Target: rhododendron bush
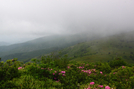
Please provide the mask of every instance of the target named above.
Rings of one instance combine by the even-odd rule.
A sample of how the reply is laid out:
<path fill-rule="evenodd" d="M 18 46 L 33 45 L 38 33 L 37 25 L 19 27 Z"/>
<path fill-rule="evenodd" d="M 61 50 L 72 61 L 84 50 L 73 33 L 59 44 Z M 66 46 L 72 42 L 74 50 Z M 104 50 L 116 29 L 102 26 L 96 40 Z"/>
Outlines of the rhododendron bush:
<path fill-rule="evenodd" d="M 37 64 L 36 61 L 38 59 L 32 59 L 33 62 L 29 63 L 29 62 L 24 64 L 20 62 L 15 59 L 9 60 L 5 63 L 1 62 L 0 65 L 1 65 L 0 68 L 0 89 L 12 88 L 17 89 L 23 89 L 21 88 L 30 89 L 28 88 L 43 89 L 47 88 L 50 89 L 84 89 L 82 88 L 87 89 L 132 89 L 134 86 L 134 66 L 127 66 L 127 64 L 121 60 L 122 65 L 116 65 L 121 61 L 117 60 L 119 61 L 114 60 L 108 63 L 103 63 L 99 62 L 93 63 L 83 63 L 75 62 L 77 63 L 71 62 L 70 63 L 65 56 L 65 60 L 64 57 L 58 60 L 60 62 L 57 62 L 57 60 L 52 60 L 52 57 L 45 57 L 41 60 L 41 62 Z M 45 58 L 48 60 L 46 61 L 42 61 L 46 59 Z M 115 62 L 115 67 L 114 65 Z"/>

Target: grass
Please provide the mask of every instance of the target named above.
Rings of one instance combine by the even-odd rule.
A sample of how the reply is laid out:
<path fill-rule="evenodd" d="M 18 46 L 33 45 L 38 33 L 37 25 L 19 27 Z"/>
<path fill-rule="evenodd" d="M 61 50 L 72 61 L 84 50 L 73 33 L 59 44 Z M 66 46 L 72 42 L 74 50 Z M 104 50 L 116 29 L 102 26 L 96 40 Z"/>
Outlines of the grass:
<path fill-rule="evenodd" d="M 122 57 L 126 62 L 133 64 L 134 62 L 134 41 L 131 37 L 132 36 L 133 36 L 131 33 L 130 39 L 129 36 L 124 37 L 126 35 L 117 35 L 105 38 L 102 38 L 95 40 L 87 42 L 80 43 L 70 47 L 66 48 L 60 51 L 62 52 L 61 56 L 67 54 L 69 54 L 67 55 L 73 59 L 71 60 L 80 61 L 87 61 L 92 62 L 89 60 L 96 60 L 94 61 L 103 60 L 104 62 L 108 62 L 106 61 L 111 60 L 118 57 Z M 129 37 L 127 38 L 125 37 Z"/>
<path fill-rule="evenodd" d="M 6 63 L 0 62 L 1 66 L 0 67 L 0 76 L 2 76 L 0 80 L 0 88 L 3 89 L 51 89 L 83 89 L 88 87 L 88 89 L 108 89 L 110 88 L 105 88 L 106 86 L 109 87 L 108 86 L 112 89 L 130 89 L 134 88 L 134 65 L 131 65 L 119 58 L 109 62 L 110 63 L 104 62 L 97 62 L 77 61 L 79 62 L 73 61 L 69 61 L 67 57 L 67 56 L 57 59 L 53 59 L 53 57 L 52 56 L 43 57 L 41 61 L 37 61 L 37 59 L 31 59 L 31 63 L 29 62 L 25 64 L 21 63 L 15 59 L 11 60 L 7 60 Z M 100 88 L 99 85 L 103 85 L 103 88 Z M 94 82 L 93 86 L 91 83 Z M 18 70 L 19 67 L 23 67 L 19 69 Z M 36 63 L 39 62 L 39 64 Z"/>

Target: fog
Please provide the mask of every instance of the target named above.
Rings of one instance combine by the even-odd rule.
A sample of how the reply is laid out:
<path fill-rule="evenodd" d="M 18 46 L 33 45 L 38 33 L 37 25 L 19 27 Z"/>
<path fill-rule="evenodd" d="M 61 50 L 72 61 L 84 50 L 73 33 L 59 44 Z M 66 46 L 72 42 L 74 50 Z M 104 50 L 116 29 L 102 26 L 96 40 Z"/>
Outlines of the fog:
<path fill-rule="evenodd" d="M 9 0 L 1 0 L 0 3 L 0 42 L 5 41 L 3 42 L 14 43 L 23 42 L 40 37 L 56 34 L 74 34 L 83 32 L 91 34 L 95 33 L 96 34 L 106 35 L 111 34 L 119 33 L 123 31 L 130 31 L 134 30 L 134 0 Z"/>

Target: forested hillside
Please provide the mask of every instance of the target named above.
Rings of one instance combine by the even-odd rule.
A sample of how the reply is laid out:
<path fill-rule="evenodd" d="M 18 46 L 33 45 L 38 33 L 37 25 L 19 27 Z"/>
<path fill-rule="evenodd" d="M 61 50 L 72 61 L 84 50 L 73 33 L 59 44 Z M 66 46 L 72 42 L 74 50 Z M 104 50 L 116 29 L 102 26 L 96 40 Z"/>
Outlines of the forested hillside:
<path fill-rule="evenodd" d="M 2 61 L 6 61 L 7 59 L 18 58 L 18 60 L 21 60 L 30 59 L 34 57 L 41 56 L 39 55 L 44 55 L 49 53 L 57 51 L 62 49 L 76 44 L 79 43 L 91 40 L 98 38 L 99 37 L 95 37 L 90 35 L 90 36 L 86 34 L 75 34 L 73 35 L 56 35 L 44 37 L 33 40 L 23 43 L 15 44 L 8 46 L 0 46 L 0 56 L 2 59 Z"/>
<path fill-rule="evenodd" d="M 133 30 L 132 32 L 118 34 L 107 37 L 101 38 L 96 40 L 84 42 L 82 43 L 80 43 L 76 45 L 68 47 L 62 50 L 61 49 L 61 54 L 59 55 L 64 56 L 62 55 L 68 54 L 69 58 L 70 56 L 73 61 L 87 61 L 92 62 L 99 61 L 101 60 L 106 62 L 111 60 L 117 57 L 121 57 L 126 61 L 130 63 L 134 63 L 134 34 Z"/>

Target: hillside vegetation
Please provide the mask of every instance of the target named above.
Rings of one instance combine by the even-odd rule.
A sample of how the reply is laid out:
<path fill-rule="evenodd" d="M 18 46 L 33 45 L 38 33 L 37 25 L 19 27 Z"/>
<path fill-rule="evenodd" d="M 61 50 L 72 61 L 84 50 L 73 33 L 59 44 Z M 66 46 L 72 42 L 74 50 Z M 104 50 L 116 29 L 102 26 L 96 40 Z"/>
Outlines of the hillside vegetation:
<path fill-rule="evenodd" d="M 117 34 L 105 37 L 96 38 L 93 40 L 82 42 L 72 46 L 66 48 L 60 49 L 58 49 L 59 51 L 53 50 L 55 51 L 51 51 L 55 56 L 56 57 L 63 57 L 66 53 L 70 59 L 70 61 L 77 61 L 81 62 L 82 61 L 93 62 L 97 62 L 99 61 L 104 62 L 108 62 L 114 59 L 119 57 L 121 58 L 128 63 L 133 64 L 134 64 L 134 35 L 134 31 L 130 32 L 129 32 Z M 21 61 L 25 62 L 29 62 L 31 58 L 24 60 Z M 39 55 L 34 58 L 41 59 L 41 55 Z M 50 50 L 49 53 L 45 53 L 44 55 L 50 55 Z M 39 50 L 38 52 L 40 52 Z M 60 55 L 59 53 L 60 52 Z"/>
<path fill-rule="evenodd" d="M 30 41 L 23 43 L 15 44 L 8 46 L 0 46 L 0 56 L 2 61 L 6 61 L 6 60 L 14 58 L 18 58 L 18 60 L 22 60 L 29 59 L 42 55 L 47 54 L 51 52 L 60 50 L 62 49 L 76 44 L 79 43 L 89 40 L 92 40 L 96 38 L 96 37 L 89 36 L 86 34 L 87 35 L 79 34 L 75 34 L 73 35 L 57 35 L 44 37 L 40 38 Z"/>
<path fill-rule="evenodd" d="M 113 60 L 108 63 L 97 62 L 93 63 L 85 62 L 86 63 L 80 62 L 72 62 L 68 59 L 67 55 L 58 59 L 51 55 L 52 56 L 45 56 L 40 60 L 35 59 L 31 59 L 32 62 L 28 62 L 24 64 L 19 61 L 16 60 L 18 59 L 7 60 L 4 64 L 4 61 L 0 62 L 0 89 L 26 89 L 84 89 L 133 89 L 134 87 L 134 65 L 131 65 L 119 58 Z"/>
<path fill-rule="evenodd" d="M 36 58 L 31 58 L 20 61 L 17 60 L 17 58 L 6 60 L 6 62 L 2 61 L 0 63 L 0 89 L 10 89 L 8 88 L 17 89 L 24 89 L 22 88 L 29 89 L 84 89 L 82 88 L 91 89 L 133 89 L 134 87 L 134 39 L 133 32 L 125 33 L 120 34 L 93 40 L 82 42 L 72 46 L 65 48 L 61 50 L 57 48 L 49 48 L 45 54 L 43 54 L 44 49 L 42 50 L 37 50 L 30 52 L 26 52 L 27 55 L 23 55 L 29 57 L 32 57 L 31 54 L 35 54 Z M 21 56 L 21 53 L 18 53 L 17 57 Z M 44 56 L 40 55 L 42 54 L 46 56 Z M 59 50 L 61 51 L 56 51 Z"/>
<path fill-rule="evenodd" d="M 111 36 L 103 38 L 98 39 L 91 41 L 84 42 L 77 44 L 73 46 L 68 47 L 60 51 L 61 52 L 60 56 L 62 56 L 66 54 L 68 54 L 69 57 L 71 57 L 72 61 L 81 61 L 96 62 L 102 60 L 100 61 L 104 62 L 102 61 L 107 62 L 115 58 L 120 57 L 124 60 L 128 62 L 128 63 L 132 63 L 133 65 L 134 61 L 134 32 L 127 32 L 129 33 L 124 33 L 118 34 Z"/>

